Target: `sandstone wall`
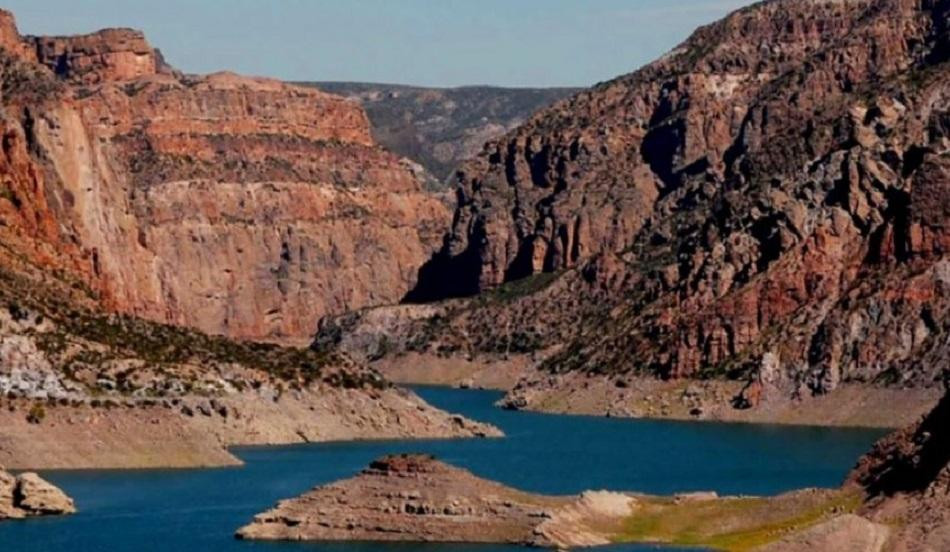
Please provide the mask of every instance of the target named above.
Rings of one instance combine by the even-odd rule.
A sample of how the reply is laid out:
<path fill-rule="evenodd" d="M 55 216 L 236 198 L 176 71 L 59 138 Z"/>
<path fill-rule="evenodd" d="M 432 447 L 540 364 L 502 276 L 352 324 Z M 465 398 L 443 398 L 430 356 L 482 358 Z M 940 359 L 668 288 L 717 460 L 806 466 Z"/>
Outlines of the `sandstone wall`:
<path fill-rule="evenodd" d="M 120 28 L 78 37 L 19 37 L 9 14 L 5 14 L 0 31 L 11 64 L 38 74 L 28 78 L 32 86 L 42 77 L 62 90 L 43 104 L 24 97 L 21 109 L 7 103 L 11 133 L 23 140 L 34 184 L 28 194 L 0 206 L 17 226 L 27 223 L 50 231 L 34 237 L 45 243 L 70 243 L 72 257 L 89 267 L 83 277 L 113 310 L 240 338 L 298 341 L 311 335 L 320 316 L 371 305 L 395 303 L 415 284 L 416 270 L 438 246 L 450 216 L 442 200 L 423 191 L 421 169 L 375 146 L 362 108 L 335 96 L 274 81 L 224 73 L 205 76 L 185 76 L 170 69 L 139 32 Z"/>

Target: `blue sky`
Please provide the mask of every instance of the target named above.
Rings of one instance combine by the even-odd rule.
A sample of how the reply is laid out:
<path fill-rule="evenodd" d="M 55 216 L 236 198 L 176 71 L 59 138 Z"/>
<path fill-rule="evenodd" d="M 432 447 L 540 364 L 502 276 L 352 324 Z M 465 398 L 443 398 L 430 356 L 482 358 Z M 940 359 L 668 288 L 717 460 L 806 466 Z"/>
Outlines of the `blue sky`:
<path fill-rule="evenodd" d="M 159 47 L 172 65 L 188 72 L 210 72 L 224 69 L 291 80 L 346 80 L 444 86 L 483 84 L 511 86 L 587 86 L 633 70 L 666 52 L 687 37 L 698 26 L 715 20 L 750 0 L 0 0 L 0 5 L 16 14 L 21 32 L 28 34 L 72 34 L 119 26 L 143 29 L 153 45 Z"/>

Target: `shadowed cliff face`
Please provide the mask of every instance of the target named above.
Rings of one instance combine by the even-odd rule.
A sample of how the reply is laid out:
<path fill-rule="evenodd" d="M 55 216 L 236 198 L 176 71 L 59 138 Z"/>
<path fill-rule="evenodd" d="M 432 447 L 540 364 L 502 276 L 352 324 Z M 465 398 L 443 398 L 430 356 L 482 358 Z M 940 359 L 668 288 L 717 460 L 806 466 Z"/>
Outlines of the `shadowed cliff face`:
<path fill-rule="evenodd" d="M 891 549 L 898 551 L 921 550 L 944 550 L 950 543 L 950 445 L 948 430 L 950 419 L 950 395 L 943 398 L 934 410 L 917 423 L 883 439 L 865 456 L 858 463 L 849 478 L 848 485 L 857 486 L 865 490 L 868 497 L 861 514 L 873 520 L 891 525 L 895 531 Z"/>
<path fill-rule="evenodd" d="M 778 0 L 757 4 L 701 29 L 673 52 L 639 71 L 598 86 L 542 112 L 506 136 L 491 143 L 461 171 L 458 205 L 445 247 L 424 268 L 410 299 L 425 300 L 496 290 L 476 301 L 479 309 L 458 309 L 425 327 L 432 348 L 483 353 L 517 341 L 519 349 L 547 354 L 546 367 L 553 371 L 642 372 L 668 377 L 752 377 L 750 403 L 777 387 L 785 394 L 825 393 L 844 381 L 930 386 L 947 354 L 950 230 L 948 226 L 948 144 L 947 2 L 930 0 L 807 2 Z M 557 275 L 555 284 L 533 285 L 543 274 Z"/>
<path fill-rule="evenodd" d="M 274 81 L 227 74 L 188 77 L 169 68 L 139 32 L 116 28 L 78 37 L 20 37 L 9 14 L 4 14 L 0 36 L 7 65 L 16 64 L 25 90 L 38 90 L 38 83 L 47 83 L 59 93 L 41 105 L 28 98 L 20 107 L 4 102 L 12 140 L 23 140 L 30 152 L 32 188 L 16 201 L 0 202 L 9 215 L 31 220 L 25 228 L 43 229 L 45 243 L 68 243 L 76 263 L 87 265 L 86 277 L 110 309 L 234 337 L 294 341 L 310 335 L 319 316 L 398 301 L 414 284 L 417 269 L 439 244 L 451 216 L 443 202 L 422 189 L 422 169 L 376 147 L 362 108 L 335 96 Z"/>

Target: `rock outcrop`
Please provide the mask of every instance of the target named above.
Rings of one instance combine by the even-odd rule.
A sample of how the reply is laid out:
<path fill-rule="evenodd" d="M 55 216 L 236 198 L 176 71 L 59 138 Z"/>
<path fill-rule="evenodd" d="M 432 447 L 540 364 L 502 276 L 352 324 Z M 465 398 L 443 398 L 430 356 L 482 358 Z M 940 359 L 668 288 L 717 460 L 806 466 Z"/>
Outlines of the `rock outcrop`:
<path fill-rule="evenodd" d="M 482 293 L 463 307 L 417 324 L 413 333 L 429 337 L 416 347 L 440 354 L 531 354 L 545 369 L 525 380 L 524 388 L 540 387 L 553 372 L 693 378 L 726 378 L 750 383 L 734 404 L 753 409 L 762 398 L 825 395 L 847 382 L 872 385 L 932 387 L 950 354 L 947 344 L 950 279 L 946 118 L 950 93 L 947 2 L 934 0 L 800 1 L 774 0 L 752 5 L 700 30 L 668 55 L 641 70 L 597 86 L 540 113 L 503 138 L 489 143 L 481 155 L 463 167 L 457 211 L 444 249 L 424 267 L 410 300 L 422 301 Z"/>
<path fill-rule="evenodd" d="M 76 512 L 73 501 L 59 489 L 41 478 L 36 473 L 24 473 L 17 476 L 8 473 L 0 467 L 0 521 L 7 519 L 22 519 L 28 517 L 72 514 Z"/>
<path fill-rule="evenodd" d="M 946 550 L 950 545 L 950 395 L 946 395 L 930 414 L 917 423 L 883 439 L 859 462 L 849 479 L 849 484 L 864 490 L 869 496 L 861 511 L 862 515 L 876 522 L 894 527 L 894 534 L 887 549 L 897 552 Z"/>
<path fill-rule="evenodd" d="M 799 545 L 812 542 L 815 551 L 850 550 L 857 552 L 880 552 L 889 529 L 850 513 L 860 502 L 860 493 L 854 490 L 803 490 L 772 497 L 720 497 L 716 493 L 700 492 L 664 497 L 609 491 L 588 491 L 576 496 L 557 497 L 525 493 L 479 477 L 421 454 L 381 457 L 355 477 L 315 488 L 299 497 L 282 501 L 236 532 L 237 538 L 271 540 L 390 541 L 504 543 L 560 548 L 599 546 L 614 543 L 658 543 L 729 550 L 810 550 Z"/>
<path fill-rule="evenodd" d="M 468 471 L 445 464 L 425 455 L 403 455 L 380 458 L 354 478 L 320 487 L 298 498 L 281 502 L 276 508 L 255 517 L 254 521 L 237 532 L 237 538 L 275 540 L 346 540 L 493 543 L 507 543 L 555 546 L 606 544 L 605 536 L 585 524 L 596 519 L 605 527 L 609 520 L 625 519 L 636 501 L 631 497 L 617 493 L 591 493 L 578 498 L 532 495 L 475 476 Z"/>
<path fill-rule="evenodd" d="M 24 41 L 34 50 L 36 61 L 50 69 L 57 76 L 79 85 L 92 85 L 112 81 L 130 80 L 155 74 L 161 71 L 170 73 L 170 68 L 166 66 L 159 52 L 149 45 L 143 33 L 130 29 L 107 29 L 90 35 L 63 37 L 29 37 Z"/>
<path fill-rule="evenodd" d="M 367 117 L 358 104 L 309 88 L 224 73 L 205 76 L 184 75 L 170 68 L 139 32 L 117 28 L 76 37 L 20 37 L 9 13 L 4 13 L 0 33 L 3 46 L 5 151 L 22 170 L 27 184 L 0 192 L 0 213 L 6 226 L 30 232 L 32 250 L 46 247 L 57 262 L 84 266 L 78 274 L 111 310 L 233 337 L 294 342 L 310 337 L 318 317 L 371 305 L 397 303 L 414 285 L 417 269 L 440 244 L 451 215 L 442 199 L 423 190 L 424 176 L 419 166 L 380 149 L 372 138 Z"/>

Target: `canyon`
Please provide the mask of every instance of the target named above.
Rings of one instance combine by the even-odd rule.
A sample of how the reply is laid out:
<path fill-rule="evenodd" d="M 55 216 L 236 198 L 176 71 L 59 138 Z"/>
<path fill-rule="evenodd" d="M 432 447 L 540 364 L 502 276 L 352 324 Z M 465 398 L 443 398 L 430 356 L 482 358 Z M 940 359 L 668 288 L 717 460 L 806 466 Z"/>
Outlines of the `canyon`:
<path fill-rule="evenodd" d="M 750 6 L 703 28 L 654 64 L 583 91 L 560 90 L 503 99 L 486 90 L 429 91 L 340 84 L 303 86 L 234 74 L 188 75 L 170 66 L 138 30 L 112 29 L 68 38 L 23 36 L 8 11 L 0 13 L 0 463 L 9 469 L 234 467 L 242 462 L 230 447 L 377 439 L 502 437 L 497 427 L 439 410 L 390 380 L 505 389 L 501 408 L 622 417 L 905 428 L 877 443 L 839 489 L 805 489 L 767 497 L 589 491 L 567 497 L 524 492 L 423 455 L 382 456 L 357 475 L 281 502 L 236 533 L 242 539 L 485 542 L 567 547 L 626 542 L 668 543 L 728 550 L 943 550 L 950 544 L 946 369 L 950 356 L 950 181 L 948 173 L 950 2 L 943 0 L 772 0 Z M 71 499 L 33 475 L 0 472 L 0 519 L 73 512 Z M 454 201 L 440 181 L 485 138 L 488 144 L 460 167 Z M 489 115 L 456 121 L 458 104 Z"/>
<path fill-rule="evenodd" d="M 481 384 L 492 364 L 508 375 L 513 364 L 528 367 L 503 382 L 511 392 L 503 404 L 511 408 L 620 415 L 857 424 L 880 407 L 895 427 L 914 420 L 937 402 L 942 371 L 948 359 L 948 281 L 947 74 L 948 5 L 938 0 L 799 2 L 778 0 L 752 5 L 698 30 L 671 53 L 635 72 L 598 85 L 533 115 L 525 124 L 490 143 L 460 169 L 458 203 L 443 248 L 420 269 L 419 282 L 401 306 L 362 310 L 322 319 L 314 348 L 336 348 L 379 362 L 388 372 L 410 379 L 426 371 L 452 371 L 455 384 Z M 468 362 L 471 374 L 455 368 Z"/>
<path fill-rule="evenodd" d="M 77 37 L 20 37 L 10 14 L 5 14 L 0 39 L 5 46 L 7 134 L 35 153 L 34 189 L 6 189 L 4 209 L 10 216 L 25 217 L 46 234 L 31 237 L 68 244 L 75 250 L 69 262 L 85 267 L 78 275 L 97 292 L 108 310 L 236 338 L 304 343 L 321 315 L 397 301 L 414 285 L 417 267 L 438 247 L 451 215 L 443 200 L 422 190 L 424 169 L 385 151 L 374 142 L 364 110 L 343 98 L 271 80 L 221 73 L 204 76 L 185 75 L 168 66 L 140 32 L 119 28 Z"/>
<path fill-rule="evenodd" d="M 204 76 L 186 75 L 169 66 L 138 30 L 112 29 L 71 37 L 21 37 L 11 13 L 0 10 L 0 392 L 0 462 L 12 469 L 190 467 L 240 464 L 226 447 L 241 444 L 276 444 L 347 439 L 499 436 L 497 429 L 434 409 L 410 392 L 394 388 L 375 371 L 340 354 L 324 354 L 292 346 L 311 335 L 318 314 L 398 300 L 412 285 L 417 267 L 437 245 L 448 216 L 444 202 L 423 190 L 419 166 L 384 151 L 372 139 L 364 111 L 342 98 L 272 80 L 222 73 Z"/>

